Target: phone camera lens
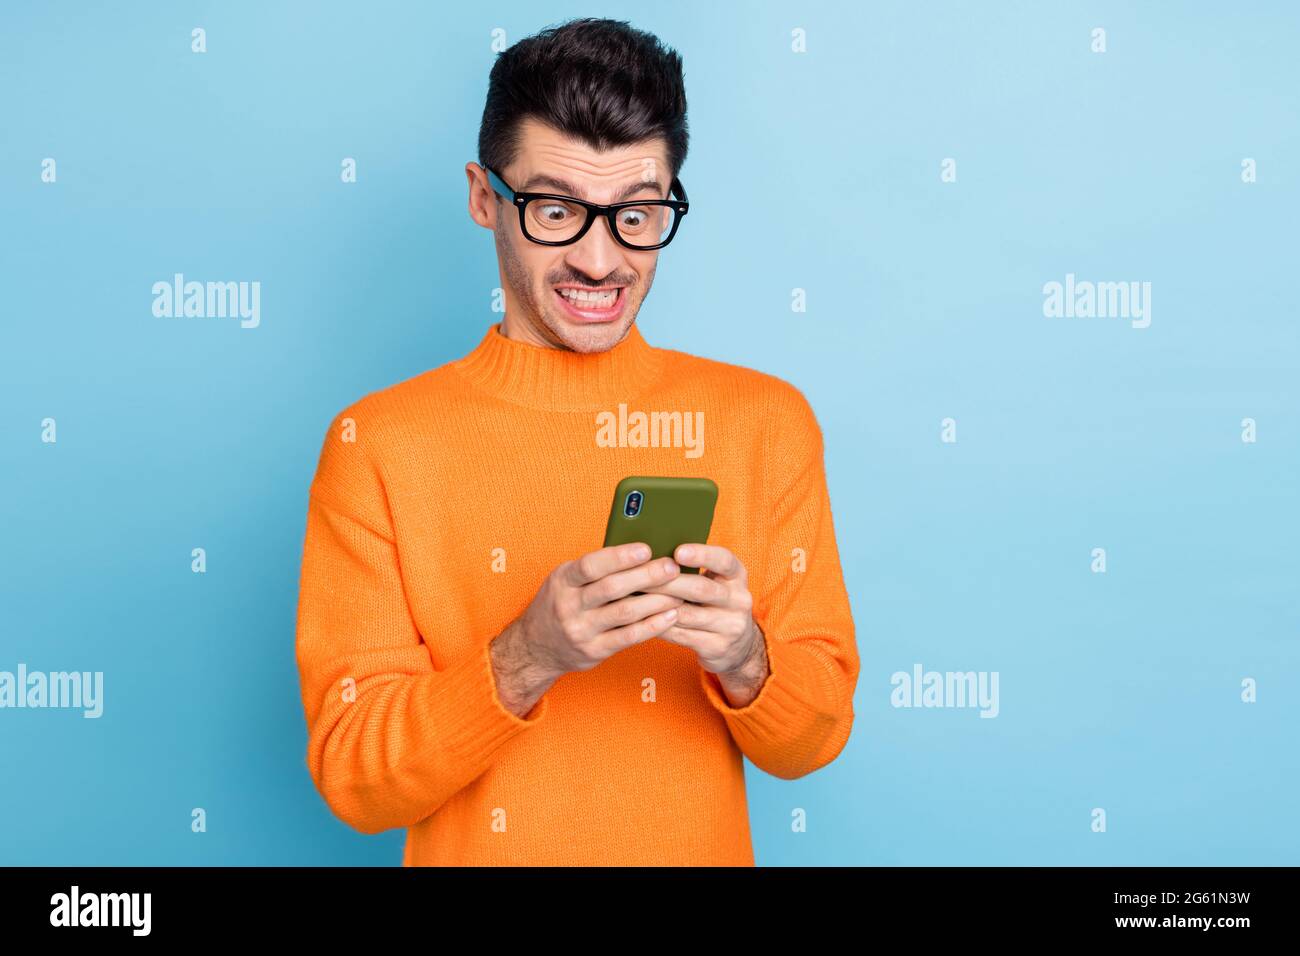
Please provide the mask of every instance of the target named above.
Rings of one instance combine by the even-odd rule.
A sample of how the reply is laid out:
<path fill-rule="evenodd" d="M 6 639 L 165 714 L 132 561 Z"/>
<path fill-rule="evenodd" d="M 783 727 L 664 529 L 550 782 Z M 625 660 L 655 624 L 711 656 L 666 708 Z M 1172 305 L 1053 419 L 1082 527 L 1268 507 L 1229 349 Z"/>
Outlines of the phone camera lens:
<path fill-rule="evenodd" d="M 642 494 L 638 491 L 633 491 L 628 494 L 625 503 L 625 515 L 628 517 L 634 517 L 639 513 L 642 502 Z"/>

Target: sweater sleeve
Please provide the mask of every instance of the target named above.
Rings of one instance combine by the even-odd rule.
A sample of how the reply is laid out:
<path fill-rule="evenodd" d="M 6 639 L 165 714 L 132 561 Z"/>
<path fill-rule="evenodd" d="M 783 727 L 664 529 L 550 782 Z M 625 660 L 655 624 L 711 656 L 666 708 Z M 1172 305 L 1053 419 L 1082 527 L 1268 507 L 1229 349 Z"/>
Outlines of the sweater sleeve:
<path fill-rule="evenodd" d="M 318 790 L 336 816 L 364 834 L 411 825 L 432 814 L 450 797 L 488 769 L 502 744 L 545 718 L 548 698 L 542 697 L 525 719 L 506 709 L 498 698 L 486 637 L 473 651 L 436 667 L 430 647 L 413 620 L 407 601 L 380 468 L 368 461 L 363 443 L 341 442 L 339 419 L 327 437 L 309 496 L 297 615 L 296 652 L 308 732 L 307 765 Z"/>
<path fill-rule="evenodd" d="M 754 602 L 754 617 L 765 638 L 770 673 L 756 697 L 741 709 L 730 706 L 716 675 L 700 668 L 701 680 L 710 703 L 723 715 L 739 748 L 757 767 L 779 778 L 796 779 L 832 762 L 846 744 L 853 721 L 852 699 L 860 669 L 855 630 L 839 561 L 824 467 L 822 434 L 810 407 L 795 387 L 782 383 L 766 449 L 766 514 L 770 515 L 765 559 L 760 569 L 750 569 L 750 587 Z"/>

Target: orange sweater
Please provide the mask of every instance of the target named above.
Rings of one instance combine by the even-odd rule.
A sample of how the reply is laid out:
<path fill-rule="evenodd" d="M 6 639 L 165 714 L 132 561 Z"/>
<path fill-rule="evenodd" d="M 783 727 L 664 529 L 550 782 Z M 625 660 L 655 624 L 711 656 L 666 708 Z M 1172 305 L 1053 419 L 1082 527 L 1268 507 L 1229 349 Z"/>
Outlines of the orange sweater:
<path fill-rule="evenodd" d="M 298 610 L 296 649 L 308 732 L 307 763 L 318 790 L 336 815 L 362 833 L 407 827 L 403 865 L 753 865 L 742 755 L 770 774 L 792 780 L 834 760 L 848 739 L 859 662 L 826 489 L 821 432 L 803 394 L 780 378 L 650 345 L 635 327 L 609 352 L 586 355 L 509 340 L 493 325 L 470 355 L 359 399 L 336 417 L 326 436 L 309 498 Z M 589 671 L 562 675 L 523 719 L 505 709 L 497 696 L 487 646 L 529 603 L 547 574 L 561 563 L 600 547 L 615 485 L 627 475 L 707 476 L 720 490 L 709 542 L 729 548 L 747 567 L 755 619 L 765 633 L 771 674 L 756 698 L 743 708 L 731 708 L 717 681 L 687 648 L 656 638 L 620 652 Z M 678 412 L 706 429 L 648 435 L 637 427 L 637 412 Z"/>

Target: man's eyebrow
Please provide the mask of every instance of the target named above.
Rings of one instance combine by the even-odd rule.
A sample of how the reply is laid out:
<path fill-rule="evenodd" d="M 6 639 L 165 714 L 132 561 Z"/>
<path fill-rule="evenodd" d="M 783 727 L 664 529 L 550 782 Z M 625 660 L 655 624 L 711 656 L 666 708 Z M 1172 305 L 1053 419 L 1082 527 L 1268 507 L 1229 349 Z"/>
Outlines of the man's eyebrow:
<path fill-rule="evenodd" d="M 530 178 L 518 191 L 523 192 L 551 191 L 578 199 L 586 199 L 584 192 L 573 184 L 560 178 L 539 174 Z M 628 184 L 615 198 L 613 202 L 619 202 L 645 190 L 653 190 L 657 196 L 663 195 L 663 187 L 657 180 L 652 179 Z"/>

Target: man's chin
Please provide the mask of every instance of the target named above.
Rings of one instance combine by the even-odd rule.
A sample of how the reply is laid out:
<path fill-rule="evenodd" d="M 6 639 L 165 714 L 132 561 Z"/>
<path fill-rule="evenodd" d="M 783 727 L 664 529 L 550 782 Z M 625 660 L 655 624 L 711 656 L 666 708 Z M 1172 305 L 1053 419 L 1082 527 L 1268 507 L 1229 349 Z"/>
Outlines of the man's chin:
<path fill-rule="evenodd" d="M 635 312 L 626 311 L 622 316 L 607 322 L 595 322 L 577 321 L 561 315 L 549 314 L 547 325 L 552 334 L 564 347 L 576 352 L 586 353 L 607 351 L 621 341 L 635 318 Z"/>

